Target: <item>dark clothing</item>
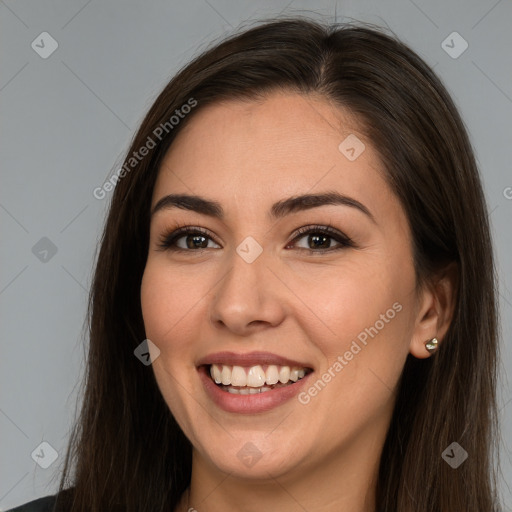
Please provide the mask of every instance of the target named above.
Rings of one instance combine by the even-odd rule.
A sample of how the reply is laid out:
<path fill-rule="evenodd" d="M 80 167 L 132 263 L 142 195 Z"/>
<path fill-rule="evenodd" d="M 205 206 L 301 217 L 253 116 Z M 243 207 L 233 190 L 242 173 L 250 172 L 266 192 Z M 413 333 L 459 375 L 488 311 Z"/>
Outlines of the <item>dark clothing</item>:
<path fill-rule="evenodd" d="M 58 508 L 57 510 L 61 512 L 67 512 L 71 507 L 71 502 L 73 495 L 74 488 L 72 488 L 63 490 L 61 494 L 57 493 L 53 495 L 49 495 L 30 501 L 8 510 L 5 512 L 53 512 L 55 506 L 57 502 L 57 498 L 59 497 Z"/>
<path fill-rule="evenodd" d="M 51 495 L 34 500 L 18 506 L 14 508 L 5 512 L 52 512 L 56 499 L 57 495 Z"/>

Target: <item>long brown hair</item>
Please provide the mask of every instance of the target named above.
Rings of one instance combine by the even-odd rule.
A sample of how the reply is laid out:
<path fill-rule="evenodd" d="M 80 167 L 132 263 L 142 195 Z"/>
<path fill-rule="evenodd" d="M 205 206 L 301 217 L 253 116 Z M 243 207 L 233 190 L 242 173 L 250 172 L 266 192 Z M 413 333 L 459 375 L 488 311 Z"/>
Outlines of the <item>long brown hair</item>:
<path fill-rule="evenodd" d="M 494 454 L 497 435 L 496 392 L 497 327 L 496 282 L 487 210 L 478 171 L 465 127 L 445 87 L 427 65 L 407 46 L 372 26 L 328 25 L 300 18 L 271 20 L 232 36 L 198 56 L 170 81 L 151 107 L 134 138 L 117 181 L 101 242 L 89 302 L 89 345 L 83 401 L 67 450 L 59 491 L 70 512 L 118 510 L 159 512 L 173 510 L 191 479 L 191 445 L 178 426 L 161 395 L 151 369 L 134 357 L 134 350 L 145 338 L 139 292 L 149 245 L 149 217 L 152 192 L 163 157 L 177 135 L 203 106 L 223 100 L 263 98 L 273 90 L 318 94 L 354 113 L 385 164 L 387 182 L 400 200 L 411 227 L 418 285 L 428 282 L 433 272 L 450 262 L 456 263 L 458 278 L 456 307 L 450 328 L 436 356 L 423 360 L 408 356 L 399 384 L 396 406 L 382 454 L 376 499 L 378 512 L 489 512 L 497 510 Z M 468 459 L 455 470 L 440 455 L 454 441 L 467 451 Z M 138 159 L 133 156 L 144 146 L 151 147 L 145 157 Z"/>

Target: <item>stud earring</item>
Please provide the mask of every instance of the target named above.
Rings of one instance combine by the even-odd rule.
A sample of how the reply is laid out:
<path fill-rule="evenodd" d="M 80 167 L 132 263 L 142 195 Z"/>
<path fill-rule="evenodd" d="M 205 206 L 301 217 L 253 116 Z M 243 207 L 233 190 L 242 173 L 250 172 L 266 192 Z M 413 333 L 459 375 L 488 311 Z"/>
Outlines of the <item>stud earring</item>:
<path fill-rule="evenodd" d="M 425 342 L 425 347 L 428 352 L 432 354 L 433 353 L 437 351 L 438 347 L 438 340 L 435 338 L 433 338 Z"/>

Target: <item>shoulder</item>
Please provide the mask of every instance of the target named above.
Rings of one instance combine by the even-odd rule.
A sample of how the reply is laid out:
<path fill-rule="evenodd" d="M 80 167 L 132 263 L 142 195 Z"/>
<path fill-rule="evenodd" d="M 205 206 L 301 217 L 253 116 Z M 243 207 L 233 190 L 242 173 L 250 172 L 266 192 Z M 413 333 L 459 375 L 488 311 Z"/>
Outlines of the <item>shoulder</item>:
<path fill-rule="evenodd" d="M 51 512 L 57 498 L 57 495 L 51 495 L 34 500 L 18 506 L 14 508 L 5 512 Z"/>
<path fill-rule="evenodd" d="M 48 495 L 17 506 L 17 507 L 8 510 L 5 512 L 53 512 L 59 493 L 52 495 Z M 59 505 L 59 509 L 66 510 L 69 506 L 74 488 L 63 490 L 60 495 Z"/>

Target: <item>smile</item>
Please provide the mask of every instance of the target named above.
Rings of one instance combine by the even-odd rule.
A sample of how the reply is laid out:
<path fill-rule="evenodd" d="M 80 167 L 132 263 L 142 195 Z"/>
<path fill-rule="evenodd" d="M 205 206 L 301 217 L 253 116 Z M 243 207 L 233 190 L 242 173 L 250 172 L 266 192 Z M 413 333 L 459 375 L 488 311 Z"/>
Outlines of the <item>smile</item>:
<path fill-rule="evenodd" d="M 229 351 L 223 351 L 206 355 L 194 361 L 206 395 L 214 404 L 228 413 L 247 414 L 257 414 L 266 412 L 291 402 L 314 376 L 315 366 L 304 360 L 294 360 L 284 356 L 264 351 L 255 351 L 244 353 L 237 353 Z"/>
<path fill-rule="evenodd" d="M 257 365 L 246 367 L 236 365 L 218 364 L 211 364 L 209 371 L 210 377 L 223 391 L 234 394 L 239 394 L 243 395 L 264 393 L 278 388 L 291 385 L 303 378 L 313 370 L 302 367 L 295 367 L 275 365 Z"/>

